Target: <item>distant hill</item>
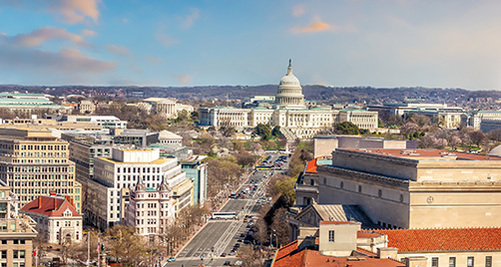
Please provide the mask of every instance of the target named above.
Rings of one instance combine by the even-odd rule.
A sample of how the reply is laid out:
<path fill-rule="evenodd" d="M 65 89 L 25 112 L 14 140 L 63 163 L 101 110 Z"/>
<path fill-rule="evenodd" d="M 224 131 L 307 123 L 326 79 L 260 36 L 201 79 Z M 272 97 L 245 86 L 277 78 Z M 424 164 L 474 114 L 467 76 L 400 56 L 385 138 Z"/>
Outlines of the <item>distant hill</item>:
<path fill-rule="evenodd" d="M 9 85 L 0 85 L 0 91 L 26 91 L 34 93 L 47 93 L 58 96 L 77 94 L 97 96 L 132 97 L 142 98 L 153 97 L 169 97 L 181 99 L 246 99 L 256 95 L 272 95 L 276 93 L 277 85 L 243 86 L 206 86 L 184 87 L 148 87 L 126 86 L 82 86 L 78 85 L 58 86 L 31 86 Z M 459 104 L 473 98 L 490 98 L 490 100 L 496 100 L 501 98 L 501 91 L 470 91 L 463 89 L 424 88 L 420 87 L 402 88 L 345 87 L 328 87 L 320 85 L 304 85 L 303 90 L 306 99 L 327 103 L 364 102 L 368 104 L 380 104 L 386 102 L 400 102 L 405 101 Z"/>

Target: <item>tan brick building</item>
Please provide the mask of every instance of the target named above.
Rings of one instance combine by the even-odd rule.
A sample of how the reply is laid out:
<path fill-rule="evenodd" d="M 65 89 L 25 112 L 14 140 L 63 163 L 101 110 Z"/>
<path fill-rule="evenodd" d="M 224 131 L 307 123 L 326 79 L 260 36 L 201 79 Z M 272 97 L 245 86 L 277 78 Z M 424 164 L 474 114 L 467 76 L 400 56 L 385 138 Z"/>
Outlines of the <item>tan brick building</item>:
<path fill-rule="evenodd" d="M 370 150 L 348 149 L 338 149 L 332 153 L 332 165 L 318 166 L 318 204 L 334 204 L 357 205 L 368 215 L 374 223 L 386 228 L 435 228 L 458 227 L 501 227 L 501 157 L 476 155 L 463 153 L 455 153 L 439 150 L 428 150 L 376 149 Z"/>
<path fill-rule="evenodd" d="M 79 213 L 81 206 L 81 185 L 75 181 L 75 164 L 69 160 L 68 142 L 52 136 L 52 132 L 47 130 L 38 130 L 30 128 L 4 128 L 0 130 L 0 179 L 6 184 L 11 187 L 14 194 L 19 197 L 20 207 L 41 195 L 48 195 L 50 191 L 55 191 L 59 194 L 70 196 L 74 201 L 76 207 Z"/>

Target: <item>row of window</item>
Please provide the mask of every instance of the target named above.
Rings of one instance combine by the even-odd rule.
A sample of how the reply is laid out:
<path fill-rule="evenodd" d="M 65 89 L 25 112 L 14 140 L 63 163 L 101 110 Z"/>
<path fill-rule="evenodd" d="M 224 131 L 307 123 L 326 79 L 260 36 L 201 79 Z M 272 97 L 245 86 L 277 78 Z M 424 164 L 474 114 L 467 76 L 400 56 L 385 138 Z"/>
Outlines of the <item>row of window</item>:
<path fill-rule="evenodd" d="M 22 173 L 30 172 L 55 173 L 53 172 L 62 173 L 73 172 L 73 167 L 69 167 L 61 166 L 63 167 L 45 166 L 23 166 L 21 167 L 17 167 L 9 168 L 9 171 L 18 172 L 24 172 Z"/>
<path fill-rule="evenodd" d="M 485 259 L 485 267 L 492 267 L 492 256 L 486 256 Z M 467 262 L 466 267 L 474 267 L 474 262 L 475 258 L 473 257 L 467 257 Z M 456 257 L 449 257 L 449 267 L 456 267 Z M 433 257 L 432 260 L 432 267 L 439 267 L 439 258 L 437 257 Z"/>
<path fill-rule="evenodd" d="M 12 244 L 18 245 L 20 244 L 24 244 L 26 243 L 24 239 L 14 239 L 13 241 L 12 239 Z M 4 239 L 2 239 L 1 242 L 2 245 L 4 245 L 8 244 L 8 240 Z M 1 224 L 3 225 L 0 225 L 0 227 L 5 228 L 6 230 L 6 226 L 5 224 Z"/>
<path fill-rule="evenodd" d="M 120 168 L 122 167 L 117 167 L 117 173 L 120 173 L 121 171 L 124 173 L 132 173 L 141 172 L 141 168 L 139 167 L 126 167 Z M 151 168 L 149 167 L 143 167 L 142 169 L 142 173 L 150 173 L 151 170 L 151 173 L 160 173 L 160 167 Z"/>
<path fill-rule="evenodd" d="M 22 150 L 61 150 L 65 150 L 67 149 L 67 145 L 19 145 L 15 145 L 14 148 L 16 150 L 20 148 Z"/>
<path fill-rule="evenodd" d="M 25 250 L 13 250 L 13 259 L 24 259 L 25 257 Z M 0 253 L 1 259 L 7 259 L 7 250 L 1 250 Z"/>

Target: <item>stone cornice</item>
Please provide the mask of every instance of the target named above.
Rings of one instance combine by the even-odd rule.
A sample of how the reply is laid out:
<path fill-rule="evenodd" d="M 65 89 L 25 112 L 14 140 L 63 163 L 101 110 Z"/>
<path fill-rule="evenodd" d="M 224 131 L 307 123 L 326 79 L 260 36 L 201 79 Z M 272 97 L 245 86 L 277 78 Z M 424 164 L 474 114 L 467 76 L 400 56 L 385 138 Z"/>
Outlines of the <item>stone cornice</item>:
<path fill-rule="evenodd" d="M 378 154 L 368 153 L 364 151 L 356 151 L 344 149 L 337 149 L 331 153 L 334 159 L 336 154 L 337 154 L 349 157 L 354 157 L 362 159 L 367 159 L 381 161 L 389 162 L 395 164 L 406 166 L 417 167 L 419 160 L 410 158 L 404 158 Z M 370 149 L 367 150 L 370 151 Z"/>
<path fill-rule="evenodd" d="M 379 183 L 384 183 L 393 186 L 405 187 L 406 189 L 409 185 L 409 180 L 407 180 L 386 176 L 367 173 L 359 171 L 350 170 L 342 168 L 326 165 L 321 166 L 317 166 L 317 170 L 319 173 L 327 175 L 332 174 L 342 175 L 344 179 L 345 178 L 355 180 L 367 181 L 371 181 Z"/>

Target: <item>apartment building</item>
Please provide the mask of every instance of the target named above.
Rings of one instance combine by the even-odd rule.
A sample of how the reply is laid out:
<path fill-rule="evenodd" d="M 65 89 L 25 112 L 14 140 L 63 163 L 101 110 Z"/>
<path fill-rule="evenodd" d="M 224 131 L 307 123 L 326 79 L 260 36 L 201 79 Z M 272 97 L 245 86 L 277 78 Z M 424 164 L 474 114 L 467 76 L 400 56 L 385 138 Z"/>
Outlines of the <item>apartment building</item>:
<path fill-rule="evenodd" d="M 19 203 L 22 206 L 42 195 L 47 195 L 51 191 L 56 191 L 56 193 L 70 196 L 73 200 L 78 213 L 81 209 L 81 185 L 75 179 L 75 164 L 69 158 L 68 142 L 53 136 L 51 131 L 45 129 L 40 130 L 20 127 L 22 128 L 0 128 L 0 180 L 12 188 L 13 193 L 19 198 Z"/>

